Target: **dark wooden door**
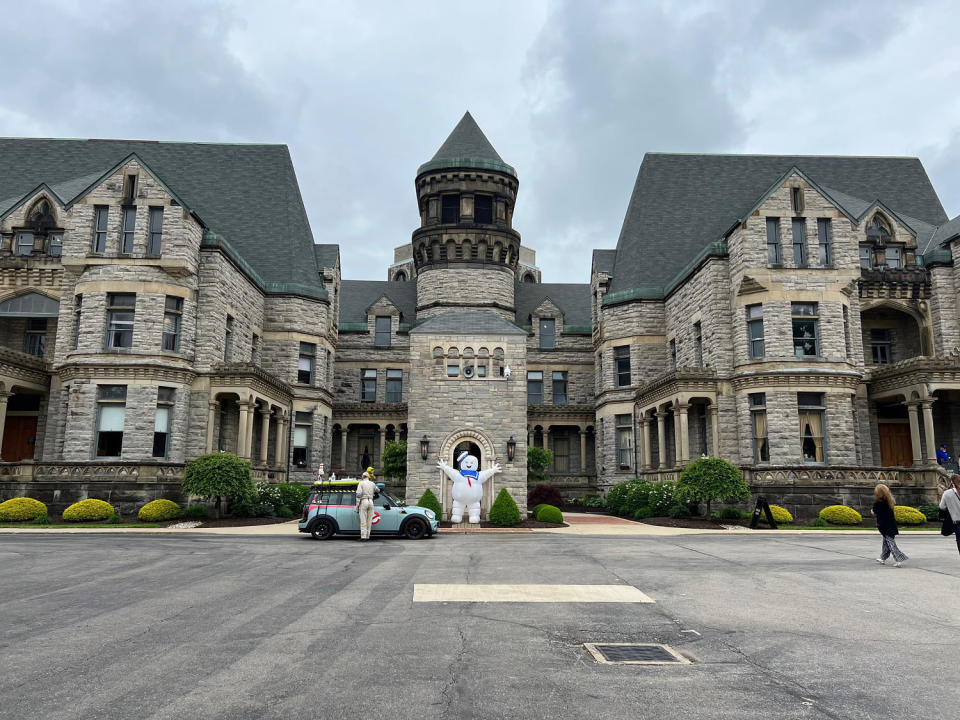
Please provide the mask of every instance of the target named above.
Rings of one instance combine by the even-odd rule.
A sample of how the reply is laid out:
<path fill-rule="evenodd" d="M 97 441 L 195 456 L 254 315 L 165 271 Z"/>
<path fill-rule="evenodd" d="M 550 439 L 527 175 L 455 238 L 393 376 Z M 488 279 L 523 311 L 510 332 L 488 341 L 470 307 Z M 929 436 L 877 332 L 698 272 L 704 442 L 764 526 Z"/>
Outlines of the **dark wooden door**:
<path fill-rule="evenodd" d="M 913 466 L 912 449 L 909 424 L 903 423 L 879 423 L 879 437 L 881 453 L 881 466 L 904 466 L 908 467 Z"/>
<path fill-rule="evenodd" d="M 37 432 L 37 416 L 7 416 L 4 429 L 1 455 L 3 461 L 16 462 L 25 459 L 32 459 L 34 454 L 35 440 Z"/>

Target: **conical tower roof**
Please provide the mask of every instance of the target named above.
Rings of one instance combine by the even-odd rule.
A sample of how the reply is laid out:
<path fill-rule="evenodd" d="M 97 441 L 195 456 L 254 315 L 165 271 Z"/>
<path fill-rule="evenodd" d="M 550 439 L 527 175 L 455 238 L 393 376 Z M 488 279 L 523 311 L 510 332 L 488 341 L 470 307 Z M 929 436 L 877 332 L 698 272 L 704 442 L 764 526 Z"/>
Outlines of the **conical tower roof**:
<path fill-rule="evenodd" d="M 495 170 L 516 177 L 515 169 L 504 162 L 468 111 L 463 117 L 430 161 L 420 166 L 417 175 L 429 171 L 450 168 L 469 168 Z"/>

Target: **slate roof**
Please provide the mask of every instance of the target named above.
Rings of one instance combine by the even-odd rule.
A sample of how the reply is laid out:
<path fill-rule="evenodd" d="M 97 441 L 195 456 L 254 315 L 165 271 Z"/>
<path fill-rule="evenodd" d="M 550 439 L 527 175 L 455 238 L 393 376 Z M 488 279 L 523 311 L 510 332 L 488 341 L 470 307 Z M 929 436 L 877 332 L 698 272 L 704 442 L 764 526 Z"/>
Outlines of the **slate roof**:
<path fill-rule="evenodd" d="M 619 237 L 610 291 L 604 302 L 630 297 L 662 297 L 665 291 L 701 252 L 724 237 L 784 174 L 794 166 L 826 190 L 830 188 L 844 196 L 834 198 L 857 208 L 855 200 L 878 199 L 893 211 L 938 227 L 948 219 L 925 171 L 918 158 L 881 157 L 718 155 L 647 153 L 643 159 Z"/>
<path fill-rule="evenodd" d="M 617 251 L 609 249 L 594 249 L 592 255 L 592 263 L 597 272 L 611 273 L 615 264 Z"/>
<path fill-rule="evenodd" d="M 497 170 L 517 177 L 515 169 L 504 162 L 468 111 L 463 117 L 430 161 L 419 166 L 418 175 L 427 171 L 448 168 L 472 168 Z"/>
<path fill-rule="evenodd" d="M 411 330 L 410 333 L 453 334 L 527 335 L 526 331 L 507 321 L 495 313 L 486 311 L 452 311 L 430 318 Z"/>
<path fill-rule="evenodd" d="M 314 251 L 318 269 L 322 272 L 323 268 L 331 268 L 335 267 L 339 258 L 339 244 L 314 244 Z"/>
<path fill-rule="evenodd" d="M 960 214 L 958 216 L 940 226 L 936 231 L 934 236 L 927 250 L 933 250 L 939 245 L 946 242 L 960 234 Z"/>
<path fill-rule="evenodd" d="M 342 280 L 339 316 L 339 323 L 367 323 L 367 309 L 383 296 L 387 296 L 394 305 L 400 310 L 403 322 L 410 323 L 414 322 L 416 314 L 417 288 L 417 281 L 372 281 Z"/>
<path fill-rule="evenodd" d="M 100 179 L 134 154 L 211 232 L 219 236 L 267 283 L 307 285 L 318 296 L 324 293 L 315 258 L 313 238 L 288 149 L 285 145 L 200 143 L 110 140 L 30 139 L 0 138 L 0 198 L 20 198 L 45 183 L 68 205 L 80 197 Z"/>
<path fill-rule="evenodd" d="M 563 321 L 565 326 L 575 325 L 584 326 L 591 326 L 591 290 L 589 284 L 529 283 L 516 283 L 516 310 L 515 323 L 520 326 L 527 326 L 531 324 L 531 315 L 547 298 L 563 312 Z"/>

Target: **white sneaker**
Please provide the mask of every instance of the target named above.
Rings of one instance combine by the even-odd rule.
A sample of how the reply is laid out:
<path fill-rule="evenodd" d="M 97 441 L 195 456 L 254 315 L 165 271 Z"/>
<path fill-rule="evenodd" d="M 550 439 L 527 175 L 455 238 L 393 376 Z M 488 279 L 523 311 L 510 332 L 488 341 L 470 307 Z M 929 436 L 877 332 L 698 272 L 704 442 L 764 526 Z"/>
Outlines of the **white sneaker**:
<path fill-rule="evenodd" d="M 885 565 L 885 560 L 877 557 L 876 562 L 882 565 Z"/>

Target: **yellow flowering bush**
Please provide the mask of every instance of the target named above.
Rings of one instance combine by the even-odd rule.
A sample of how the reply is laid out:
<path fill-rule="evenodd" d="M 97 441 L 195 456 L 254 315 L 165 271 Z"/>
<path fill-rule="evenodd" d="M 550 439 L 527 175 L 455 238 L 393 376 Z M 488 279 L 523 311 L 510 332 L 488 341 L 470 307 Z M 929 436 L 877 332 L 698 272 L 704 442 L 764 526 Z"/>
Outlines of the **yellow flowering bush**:
<path fill-rule="evenodd" d="M 18 497 L 6 501 L 0 504 L 0 521 L 26 521 L 33 520 L 42 515 L 48 514 L 47 508 L 45 504 L 35 499 L 24 497 Z"/>
<path fill-rule="evenodd" d="M 926 516 L 917 509 L 909 506 L 895 506 L 894 510 L 894 514 L 896 522 L 901 525 L 919 525 L 924 524 L 927 520 Z"/>
<path fill-rule="evenodd" d="M 819 517 L 825 521 L 833 525 L 858 525 L 862 523 L 862 518 L 861 514 L 851 507 L 843 505 L 832 505 L 820 510 Z"/>
<path fill-rule="evenodd" d="M 771 512 L 776 523 L 781 524 L 788 524 L 794 521 L 792 514 L 784 507 L 777 505 L 770 505 Z"/>
<path fill-rule="evenodd" d="M 62 515 L 63 520 L 70 522 L 104 520 L 115 514 L 115 510 L 111 504 L 101 500 L 95 499 L 87 499 L 73 504 L 66 508 Z"/>
<path fill-rule="evenodd" d="M 138 513 L 138 517 L 141 521 L 150 522 L 156 522 L 168 520 L 178 517 L 181 509 L 177 503 L 167 499 L 157 499 L 148 503 L 141 507 Z"/>

